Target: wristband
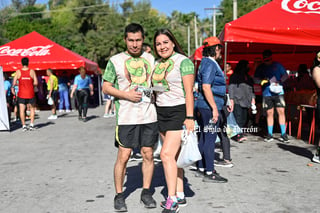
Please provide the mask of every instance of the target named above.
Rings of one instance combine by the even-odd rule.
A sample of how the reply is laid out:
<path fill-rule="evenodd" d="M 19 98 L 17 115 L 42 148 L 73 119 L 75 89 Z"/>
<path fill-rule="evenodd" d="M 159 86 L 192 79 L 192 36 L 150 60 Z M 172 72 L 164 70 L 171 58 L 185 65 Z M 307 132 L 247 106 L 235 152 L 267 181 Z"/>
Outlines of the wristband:
<path fill-rule="evenodd" d="M 186 116 L 186 119 L 190 119 L 194 120 L 194 116 Z"/>

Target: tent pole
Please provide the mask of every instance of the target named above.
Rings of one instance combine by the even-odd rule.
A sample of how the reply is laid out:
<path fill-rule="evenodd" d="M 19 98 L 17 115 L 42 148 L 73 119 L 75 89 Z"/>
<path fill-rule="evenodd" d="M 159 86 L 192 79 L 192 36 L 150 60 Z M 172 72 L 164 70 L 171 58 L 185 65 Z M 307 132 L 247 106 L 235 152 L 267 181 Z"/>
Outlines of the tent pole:
<path fill-rule="evenodd" d="M 226 69 L 227 59 L 227 46 L 228 42 L 225 42 L 225 46 L 223 47 L 225 47 L 224 52 L 224 71 L 225 79 L 227 79 Z"/>
<path fill-rule="evenodd" d="M 101 85 L 100 74 L 98 74 L 98 87 L 99 101 L 99 106 L 103 105 L 101 103 L 101 97 L 102 99 L 101 92 Z"/>

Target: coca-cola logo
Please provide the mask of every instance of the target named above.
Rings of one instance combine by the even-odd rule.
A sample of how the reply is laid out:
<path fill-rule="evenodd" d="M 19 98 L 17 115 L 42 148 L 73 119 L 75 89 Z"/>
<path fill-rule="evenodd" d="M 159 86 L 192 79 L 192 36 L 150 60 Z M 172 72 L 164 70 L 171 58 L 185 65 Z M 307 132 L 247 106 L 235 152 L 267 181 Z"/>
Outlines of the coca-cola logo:
<path fill-rule="evenodd" d="M 16 49 L 9 47 L 11 46 L 6 46 L 0 47 L 0 56 L 39 56 L 43 56 L 50 55 L 50 48 L 54 45 L 48 45 L 44 46 L 35 46 L 25 49 Z"/>
<path fill-rule="evenodd" d="M 289 12 L 294 13 L 315 13 L 320 14 L 320 0 L 282 0 L 282 4 L 281 5 L 283 9 Z"/>

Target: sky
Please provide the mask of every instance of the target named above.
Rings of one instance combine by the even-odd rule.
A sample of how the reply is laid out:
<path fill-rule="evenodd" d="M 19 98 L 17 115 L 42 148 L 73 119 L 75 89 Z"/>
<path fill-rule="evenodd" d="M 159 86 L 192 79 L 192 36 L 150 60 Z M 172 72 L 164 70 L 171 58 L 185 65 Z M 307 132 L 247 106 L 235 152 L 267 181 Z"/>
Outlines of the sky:
<path fill-rule="evenodd" d="M 205 10 L 205 8 L 209 8 L 218 7 L 220 4 L 221 0 L 151 0 L 152 7 L 163 13 L 167 15 L 171 15 L 171 12 L 175 10 L 179 11 L 183 13 L 187 13 L 194 12 L 200 16 L 198 17 L 202 19 L 205 18 L 212 17 L 213 11 L 211 10 Z M 0 0 L 0 8 L 1 8 L 11 3 L 11 0 Z M 38 3 L 43 4 L 47 2 L 47 0 L 37 0 L 36 3 Z M 121 3 L 125 0 L 112 0 L 109 2 L 116 2 Z"/>

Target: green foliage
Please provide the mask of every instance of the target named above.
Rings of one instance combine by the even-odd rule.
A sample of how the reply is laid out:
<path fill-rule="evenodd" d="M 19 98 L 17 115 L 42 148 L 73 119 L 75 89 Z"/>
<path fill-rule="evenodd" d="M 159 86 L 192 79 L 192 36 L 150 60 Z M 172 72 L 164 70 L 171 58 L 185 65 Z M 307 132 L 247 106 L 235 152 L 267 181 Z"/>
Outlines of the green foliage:
<path fill-rule="evenodd" d="M 120 4 L 115 3 L 111 4 L 107 1 L 101 0 L 49 0 L 48 5 L 34 5 L 35 0 L 13 0 L 12 7 L 7 7 L 0 10 L 0 46 L 33 31 L 36 31 L 57 43 L 73 51 L 98 63 L 102 70 L 111 56 L 126 49 L 123 39 L 125 26 L 132 22 L 140 23 L 144 28 L 146 33 L 145 42 L 153 46 L 153 40 L 154 32 L 160 28 L 168 28 L 172 31 L 185 52 L 187 53 L 188 49 L 188 26 L 190 29 L 190 48 L 192 54 L 196 48 L 195 35 L 194 29 L 195 29 L 194 17 L 198 17 L 194 12 L 185 14 L 178 11 L 173 11 L 169 18 L 152 7 L 150 0 L 143 0 L 137 1 L 129 0 L 125 0 Z M 220 5 L 223 16 L 217 16 L 217 35 L 221 31 L 225 23 L 232 21 L 233 15 L 233 0 L 222 0 Z M 238 17 L 243 15 L 271 1 L 269 0 L 238 0 Z M 212 17 L 201 20 L 197 18 L 198 38 L 198 45 L 204 38 L 212 35 Z"/>

